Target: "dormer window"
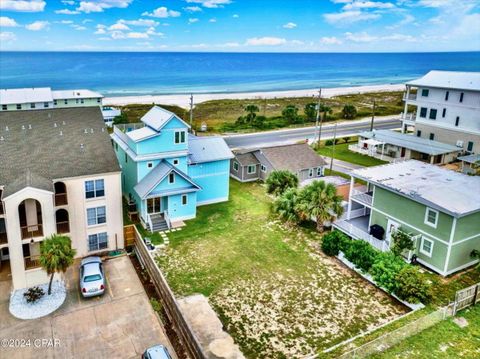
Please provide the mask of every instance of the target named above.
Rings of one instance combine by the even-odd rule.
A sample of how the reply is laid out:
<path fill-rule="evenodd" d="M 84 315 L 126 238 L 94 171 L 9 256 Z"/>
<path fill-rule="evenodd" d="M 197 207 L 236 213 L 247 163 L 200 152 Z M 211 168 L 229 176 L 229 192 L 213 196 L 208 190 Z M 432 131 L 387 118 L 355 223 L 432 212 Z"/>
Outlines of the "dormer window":
<path fill-rule="evenodd" d="M 186 135 L 185 131 L 175 131 L 175 140 L 174 138 L 175 144 L 181 144 L 185 143 L 186 139 Z"/>
<path fill-rule="evenodd" d="M 174 172 L 170 172 L 169 177 L 169 183 L 171 184 L 175 183 L 175 176 Z"/>

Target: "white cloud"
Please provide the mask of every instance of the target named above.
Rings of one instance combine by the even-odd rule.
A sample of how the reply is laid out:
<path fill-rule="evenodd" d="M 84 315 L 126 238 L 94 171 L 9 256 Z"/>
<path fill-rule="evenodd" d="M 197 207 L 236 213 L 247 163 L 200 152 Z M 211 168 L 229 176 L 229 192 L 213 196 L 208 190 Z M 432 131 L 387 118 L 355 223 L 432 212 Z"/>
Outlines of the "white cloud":
<path fill-rule="evenodd" d="M 151 36 L 164 36 L 164 34 L 160 32 L 156 32 L 155 28 L 153 27 L 149 27 L 151 28 L 147 29 L 146 33 Z"/>
<path fill-rule="evenodd" d="M 184 11 L 185 10 L 189 12 L 199 12 L 204 11 L 198 6 L 187 6 L 189 7 L 184 7 Z"/>
<path fill-rule="evenodd" d="M 298 25 L 292 22 L 288 22 L 288 23 L 283 25 L 283 28 L 290 29 L 296 28 L 297 26 Z"/>
<path fill-rule="evenodd" d="M 235 18 L 239 18 L 239 15 L 237 14 L 235 14 L 231 17 Z"/>
<path fill-rule="evenodd" d="M 58 21 L 57 23 L 65 24 L 69 25 L 67 24 L 73 24 L 73 21 L 69 20 L 60 20 L 62 21 Z"/>
<path fill-rule="evenodd" d="M 336 25 L 343 25 L 361 21 L 378 19 L 381 16 L 378 14 L 366 13 L 356 10 L 358 11 L 348 11 L 337 13 L 332 13 L 324 14 L 324 18 L 328 23 Z"/>
<path fill-rule="evenodd" d="M 199 19 L 197 18 L 189 18 L 188 21 L 189 24 L 195 23 L 199 21 Z"/>
<path fill-rule="evenodd" d="M 80 14 L 80 11 L 66 9 L 62 9 L 60 10 L 56 10 L 55 12 L 56 14 L 73 15 Z"/>
<path fill-rule="evenodd" d="M 75 3 L 75 1 L 71 0 L 62 0 L 62 2 L 61 0 L 62 4 L 67 5 L 74 5 Z"/>
<path fill-rule="evenodd" d="M 122 19 L 117 22 L 120 23 L 121 23 L 133 26 L 134 26 L 155 27 L 159 25 L 159 22 L 156 21 L 151 19 L 147 19 L 129 20 L 124 20 Z"/>
<path fill-rule="evenodd" d="M 181 13 L 177 11 L 173 10 L 169 10 L 165 7 L 160 7 L 156 9 L 151 13 L 146 12 L 142 13 L 142 16 L 147 16 L 159 18 L 178 17 L 182 14 Z"/>
<path fill-rule="evenodd" d="M 122 30 L 130 30 L 130 28 L 126 25 L 124 23 L 118 22 L 112 25 L 108 28 L 109 31 Z"/>
<path fill-rule="evenodd" d="M 212 18 L 208 20 L 210 21 L 208 22 L 212 23 L 216 23 L 218 21 L 214 18 Z"/>
<path fill-rule="evenodd" d="M 274 37 L 256 37 L 254 38 L 247 39 L 247 40 L 245 44 L 248 46 L 273 46 L 282 45 L 286 43 L 286 39 L 282 38 Z"/>
<path fill-rule="evenodd" d="M 12 32 L 0 32 L 0 42 L 8 42 L 15 41 L 16 39 L 16 35 Z"/>
<path fill-rule="evenodd" d="M 0 0 L 0 9 L 3 10 L 22 12 L 40 12 L 44 11 L 45 6 L 46 2 L 42 0 Z"/>
<path fill-rule="evenodd" d="M 106 34 L 106 30 L 103 28 L 97 28 L 97 30 L 93 33 L 99 35 Z"/>
<path fill-rule="evenodd" d="M 356 42 L 360 42 L 364 43 L 371 42 L 378 40 L 378 37 L 370 35 L 366 32 L 354 33 L 348 32 L 346 33 L 345 34 L 345 38 L 350 41 Z"/>
<path fill-rule="evenodd" d="M 233 48 L 240 47 L 241 45 L 240 43 L 236 42 L 226 42 L 228 43 L 220 44 L 219 47 Z"/>
<path fill-rule="evenodd" d="M 19 26 L 17 22 L 13 19 L 8 17 L 2 16 L 0 18 L 0 27 L 15 27 Z"/>
<path fill-rule="evenodd" d="M 231 3 L 233 1 L 229 0 L 186 0 L 187 3 L 195 3 L 200 4 L 204 7 L 209 8 L 214 8 L 223 7 L 223 5 L 226 5 Z"/>
<path fill-rule="evenodd" d="M 93 22 L 93 20 L 91 19 L 85 19 L 81 22 L 84 24 L 91 22 Z"/>
<path fill-rule="evenodd" d="M 380 36 L 375 36 L 371 35 L 366 32 L 361 32 L 357 33 L 345 32 L 345 38 L 350 41 L 358 43 L 368 43 L 380 41 L 406 42 L 415 42 L 418 40 L 414 36 L 402 34 L 395 33 L 395 34 Z"/>
<path fill-rule="evenodd" d="M 48 28 L 49 24 L 49 22 L 47 21 L 36 21 L 32 23 L 25 26 L 26 28 L 27 29 L 31 31 L 39 31 Z"/>
<path fill-rule="evenodd" d="M 149 35 L 147 33 L 135 32 L 129 32 L 126 37 L 129 38 L 137 39 L 144 38 L 149 38 Z"/>
<path fill-rule="evenodd" d="M 79 25 L 75 24 L 73 24 L 70 26 L 76 30 L 81 31 L 88 29 L 84 26 Z"/>
<path fill-rule="evenodd" d="M 335 45 L 342 44 L 342 41 L 336 37 L 332 36 L 333 37 L 322 37 L 320 40 L 321 43 L 327 45 Z"/>
<path fill-rule="evenodd" d="M 76 9 L 78 11 L 87 13 L 98 12 L 102 12 L 106 9 L 115 8 L 124 8 L 128 7 L 133 0 L 102 0 L 98 1 L 81 1 Z"/>
<path fill-rule="evenodd" d="M 393 8 L 396 6 L 394 4 L 374 1 L 356 1 L 348 3 L 342 8 L 345 10 L 366 9 L 388 9 Z"/>

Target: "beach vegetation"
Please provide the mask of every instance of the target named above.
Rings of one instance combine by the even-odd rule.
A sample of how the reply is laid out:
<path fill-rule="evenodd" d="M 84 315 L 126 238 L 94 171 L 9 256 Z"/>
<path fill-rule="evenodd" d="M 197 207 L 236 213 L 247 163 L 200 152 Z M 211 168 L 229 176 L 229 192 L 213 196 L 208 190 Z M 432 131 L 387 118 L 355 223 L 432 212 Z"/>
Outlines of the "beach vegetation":
<path fill-rule="evenodd" d="M 300 217 L 296 207 L 297 206 L 298 188 L 288 188 L 282 195 L 276 198 L 273 204 L 273 210 L 278 214 L 280 218 L 284 220 L 290 224 L 296 224 L 300 222 Z"/>
<path fill-rule="evenodd" d="M 357 110 L 355 106 L 351 104 L 346 104 L 343 108 L 341 112 L 344 119 L 353 119 L 355 118 L 357 114 Z"/>
<path fill-rule="evenodd" d="M 298 114 L 298 108 L 294 105 L 287 105 L 282 111 L 282 115 L 286 121 L 290 124 L 294 124 L 299 122 L 301 119 Z"/>
<path fill-rule="evenodd" d="M 292 188 L 298 188 L 298 177 L 293 173 L 287 170 L 275 170 L 277 171 L 272 171 L 269 175 L 266 180 L 266 185 L 267 193 L 272 194 L 276 196 L 283 194 L 287 189 Z"/>
<path fill-rule="evenodd" d="M 307 121 L 314 121 L 316 120 L 317 108 L 317 104 L 315 103 L 307 103 L 304 107 L 304 114 Z"/>

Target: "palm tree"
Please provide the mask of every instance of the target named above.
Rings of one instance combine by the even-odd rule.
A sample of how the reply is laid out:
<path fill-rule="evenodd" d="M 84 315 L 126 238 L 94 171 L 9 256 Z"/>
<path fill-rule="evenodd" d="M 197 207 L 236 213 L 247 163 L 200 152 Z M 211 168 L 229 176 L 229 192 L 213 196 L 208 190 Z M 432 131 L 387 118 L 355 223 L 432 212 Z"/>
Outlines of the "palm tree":
<path fill-rule="evenodd" d="M 245 107 L 245 111 L 248 113 L 246 117 L 247 117 L 247 122 L 250 123 L 255 119 L 257 111 L 258 113 L 259 111 L 259 107 L 253 104 L 250 104 Z"/>
<path fill-rule="evenodd" d="M 320 112 L 323 113 L 323 121 L 326 121 L 327 117 L 327 114 L 332 114 L 333 111 L 332 108 L 324 104 L 321 104 L 320 107 Z"/>
<path fill-rule="evenodd" d="M 277 196 L 282 194 L 289 188 L 298 188 L 298 177 L 290 171 L 286 170 L 278 170 L 270 173 L 270 174 L 266 180 L 267 193 L 272 193 Z"/>
<path fill-rule="evenodd" d="M 279 197 L 274 201 L 273 206 L 273 210 L 282 218 L 288 222 L 293 223 L 298 223 L 300 219 L 296 210 L 296 205 L 297 201 L 298 191 L 296 188 L 289 188 Z"/>
<path fill-rule="evenodd" d="M 66 272 L 67 269 L 73 262 L 76 251 L 71 246 L 71 239 L 67 236 L 53 235 L 42 242 L 40 250 L 40 256 L 39 260 L 42 267 L 50 277 L 48 291 L 48 295 L 50 295 L 54 274 L 57 272 Z"/>
<path fill-rule="evenodd" d="M 357 110 L 355 106 L 351 104 L 347 104 L 343 107 L 342 112 L 343 118 L 348 119 L 354 119 L 357 114 Z"/>
<path fill-rule="evenodd" d="M 343 214 L 342 197 L 337 194 L 336 188 L 332 183 L 327 184 L 323 181 L 314 181 L 300 192 L 298 196 L 296 209 L 302 219 L 305 220 L 315 218 L 317 223 L 317 230 L 322 233 L 325 223 L 326 222 L 331 222 Z"/>

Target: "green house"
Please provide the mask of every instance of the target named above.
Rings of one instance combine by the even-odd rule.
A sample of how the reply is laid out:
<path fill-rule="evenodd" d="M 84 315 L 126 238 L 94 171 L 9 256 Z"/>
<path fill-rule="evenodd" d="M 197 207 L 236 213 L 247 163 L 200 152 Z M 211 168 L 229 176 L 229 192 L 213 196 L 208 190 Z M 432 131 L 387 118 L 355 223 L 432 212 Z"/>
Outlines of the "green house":
<path fill-rule="evenodd" d="M 478 263 L 470 256 L 474 249 L 480 250 L 480 177 L 470 176 L 414 160 L 355 170 L 352 174 L 350 193 L 347 210 L 343 217 L 336 221 L 333 226 L 355 239 L 365 240 L 378 249 L 385 251 L 389 250 L 392 244 L 391 235 L 397 229 L 410 234 L 416 248 L 407 255 L 409 260 L 415 255 L 418 262 L 443 276 L 448 275 Z M 354 186 L 355 179 L 362 180 L 366 185 Z"/>

